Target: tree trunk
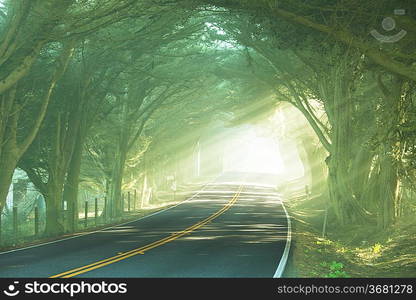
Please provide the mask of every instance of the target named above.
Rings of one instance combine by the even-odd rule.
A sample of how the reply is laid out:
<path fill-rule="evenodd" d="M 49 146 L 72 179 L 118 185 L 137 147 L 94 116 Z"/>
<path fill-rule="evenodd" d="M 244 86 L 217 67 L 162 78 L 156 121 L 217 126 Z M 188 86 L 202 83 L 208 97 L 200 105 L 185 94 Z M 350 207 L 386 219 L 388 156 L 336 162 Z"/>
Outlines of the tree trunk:
<path fill-rule="evenodd" d="M 54 124 L 55 134 L 50 138 L 46 147 L 48 151 L 47 156 L 47 167 L 48 179 L 47 183 L 43 183 L 41 178 L 33 173 L 31 168 L 30 161 L 26 168 L 31 175 L 33 183 L 37 186 L 44 196 L 46 204 L 46 225 L 45 234 L 48 236 L 55 236 L 65 232 L 63 209 L 63 200 L 64 186 L 72 159 L 76 144 L 83 144 L 76 139 L 79 137 L 80 115 L 76 110 L 71 113 L 63 118 L 60 112 Z"/>
<path fill-rule="evenodd" d="M 328 170 L 328 184 L 331 207 L 333 209 L 338 220 L 341 225 L 356 224 L 360 224 L 365 223 L 368 216 L 368 214 L 363 208 L 357 200 L 350 185 L 349 178 L 349 172 L 345 165 L 345 161 L 341 158 L 332 160 L 332 156 L 327 160 Z"/>
<path fill-rule="evenodd" d="M 0 213 L 2 212 L 6 203 L 6 201 L 10 186 L 12 182 L 12 178 L 17 164 L 17 160 L 15 158 L 16 156 L 11 153 L 7 154 L 6 156 L 4 152 L 3 153 L 2 157 L 0 157 L 0 165 L 2 168 L 0 174 Z"/>
<path fill-rule="evenodd" d="M 122 124 L 120 130 L 120 137 L 118 141 L 117 151 L 116 153 L 111 175 L 111 196 L 109 200 L 111 204 L 111 216 L 118 218 L 122 215 L 122 186 L 126 162 L 129 149 L 129 139 L 131 132 L 131 126 L 128 121 L 128 113 L 129 115 L 128 107 L 126 103 L 123 104 L 122 119 Z"/>
<path fill-rule="evenodd" d="M 121 216 L 122 212 L 122 185 L 124 173 L 127 154 L 125 150 L 120 150 L 116 158 L 114 163 L 111 181 L 111 206 L 112 204 L 111 216 L 116 218 Z"/>
<path fill-rule="evenodd" d="M 2 212 L 5 205 L 10 185 L 12 181 L 13 174 L 18 162 L 20 153 L 16 139 L 18 127 L 18 108 L 15 101 L 16 87 L 4 95 L 3 94 L 0 104 L 0 181 L 0 212 Z"/>
<path fill-rule="evenodd" d="M 63 178 L 54 178 L 48 183 L 47 188 L 47 193 L 48 194 L 44 195 L 46 203 L 46 223 L 45 236 L 57 236 L 64 233 L 64 229 L 62 209 L 62 204 L 63 182 Z"/>
<path fill-rule="evenodd" d="M 3 147 L 0 157 L 0 169 L 1 167 L 0 176 L 0 212 L 2 212 L 5 205 L 9 189 L 12 182 L 13 175 L 19 159 L 19 150 L 15 146 L 14 139 L 9 139 Z"/>
<path fill-rule="evenodd" d="M 67 226 L 69 230 L 73 232 L 77 230 L 78 221 L 79 215 L 78 204 L 78 200 L 79 184 L 81 167 L 82 153 L 84 142 L 83 138 L 79 135 L 78 141 L 75 146 L 74 150 L 69 167 L 68 171 L 67 180 L 65 185 L 64 194 L 64 199 L 68 205 L 68 210 L 67 214 L 68 218 Z"/>
<path fill-rule="evenodd" d="M 305 163 L 309 173 L 311 180 L 311 192 L 317 195 L 321 193 L 324 186 L 325 179 L 325 175 L 323 157 L 321 154 L 321 150 L 314 146 L 315 139 L 309 136 L 305 136 L 301 138 L 301 142 L 300 146 L 303 148 L 306 155 L 305 159 Z"/>
<path fill-rule="evenodd" d="M 397 193 L 398 189 L 398 175 L 397 168 L 394 163 L 391 157 L 385 152 L 384 155 L 380 155 L 380 171 L 378 175 L 379 201 L 379 207 L 377 224 L 380 229 L 385 229 L 394 222 L 395 216 L 396 205 L 399 194 Z"/>
<path fill-rule="evenodd" d="M 365 209 L 371 209 L 371 204 L 367 197 L 364 196 L 366 190 L 370 184 L 369 180 L 369 176 L 371 171 L 372 162 L 374 154 L 365 147 L 361 147 L 352 162 L 351 171 L 351 184 L 352 188 L 357 199 L 360 203 Z"/>

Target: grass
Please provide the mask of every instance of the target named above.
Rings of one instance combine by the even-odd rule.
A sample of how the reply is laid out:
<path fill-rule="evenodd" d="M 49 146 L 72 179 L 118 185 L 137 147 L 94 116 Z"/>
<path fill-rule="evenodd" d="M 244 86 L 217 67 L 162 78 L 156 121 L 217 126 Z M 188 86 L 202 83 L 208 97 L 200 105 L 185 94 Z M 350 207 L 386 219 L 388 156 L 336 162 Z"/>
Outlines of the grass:
<path fill-rule="evenodd" d="M 303 197 L 297 196 L 287 203 L 288 210 L 293 220 L 293 233 L 292 262 L 297 277 L 311 277 L 315 278 L 336 277 L 375 278 L 408 277 L 412 278 L 416 277 L 416 221 L 402 219 L 386 231 L 381 231 L 376 228 L 353 225 L 342 227 L 330 226 L 335 222 L 329 217 L 326 236 L 322 238 L 322 230 L 325 199 L 318 197 L 307 200 Z"/>

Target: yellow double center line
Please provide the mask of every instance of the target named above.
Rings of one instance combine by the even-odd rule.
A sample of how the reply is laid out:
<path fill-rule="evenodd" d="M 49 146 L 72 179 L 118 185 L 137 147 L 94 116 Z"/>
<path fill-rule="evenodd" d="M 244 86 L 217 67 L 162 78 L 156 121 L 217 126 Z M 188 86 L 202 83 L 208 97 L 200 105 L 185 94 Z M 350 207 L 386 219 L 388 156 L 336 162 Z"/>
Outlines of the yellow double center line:
<path fill-rule="evenodd" d="M 139 248 L 134 249 L 100 261 L 81 267 L 74 269 L 55 275 L 54 275 L 49 278 L 68 278 L 76 276 L 120 261 L 139 254 L 144 254 L 144 252 L 165 244 L 175 240 L 198 229 L 207 224 L 227 211 L 230 207 L 234 205 L 238 199 L 242 190 L 243 186 L 240 186 L 237 192 L 231 200 L 221 209 L 212 215 L 205 219 L 199 222 L 194 225 L 189 227 L 182 231 L 176 232 L 169 236 Z"/>

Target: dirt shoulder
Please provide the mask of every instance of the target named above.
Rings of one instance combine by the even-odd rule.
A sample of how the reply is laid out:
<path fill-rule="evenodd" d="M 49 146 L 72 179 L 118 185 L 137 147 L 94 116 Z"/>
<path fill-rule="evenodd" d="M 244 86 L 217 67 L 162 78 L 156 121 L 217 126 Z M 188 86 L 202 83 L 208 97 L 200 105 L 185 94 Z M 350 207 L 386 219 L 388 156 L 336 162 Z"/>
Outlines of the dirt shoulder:
<path fill-rule="evenodd" d="M 325 213 L 325 200 L 323 196 L 313 197 L 307 200 L 305 195 L 290 197 L 286 203 L 287 208 L 292 220 L 293 238 L 291 264 L 292 271 L 287 276 L 306 277 L 320 278 L 327 277 L 381 278 L 408 277 L 416 277 L 416 220 L 402 220 L 393 226 L 387 231 L 380 231 L 375 228 L 358 226 L 353 224 L 342 228 L 336 228 L 330 224 L 334 224 L 333 219 L 329 215 L 326 231 L 326 236 L 322 237 L 323 222 Z"/>

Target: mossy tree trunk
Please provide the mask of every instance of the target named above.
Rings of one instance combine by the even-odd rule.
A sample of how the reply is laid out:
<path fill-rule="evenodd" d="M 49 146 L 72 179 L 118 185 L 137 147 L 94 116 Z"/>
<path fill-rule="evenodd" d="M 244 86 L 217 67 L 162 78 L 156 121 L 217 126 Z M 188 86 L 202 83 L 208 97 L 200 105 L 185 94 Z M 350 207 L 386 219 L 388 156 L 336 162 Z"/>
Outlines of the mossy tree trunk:
<path fill-rule="evenodd" d="M 81 170 L 81 165 L 85 136 L 80 130 L 78 134 L 77 141 L 75 145 L 72 157 L 69 165 L 67 177 L 64 190 L 64 200 L 68 204 L 67 213 L 67 219 L 66 226 L 68 230 L 73 232 L 77 230 L 78 221 L 79 217 L 78 198 L 79 186 Z"/>

